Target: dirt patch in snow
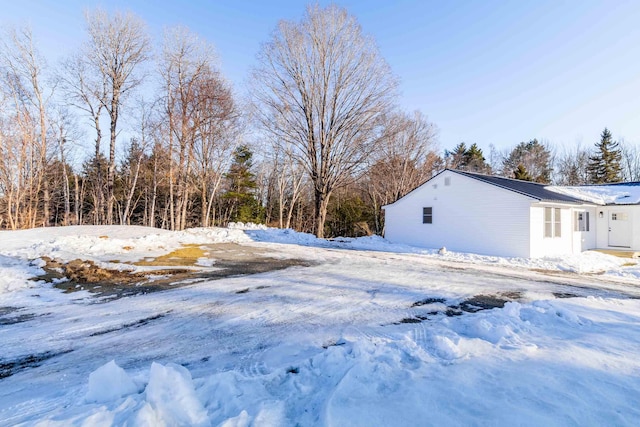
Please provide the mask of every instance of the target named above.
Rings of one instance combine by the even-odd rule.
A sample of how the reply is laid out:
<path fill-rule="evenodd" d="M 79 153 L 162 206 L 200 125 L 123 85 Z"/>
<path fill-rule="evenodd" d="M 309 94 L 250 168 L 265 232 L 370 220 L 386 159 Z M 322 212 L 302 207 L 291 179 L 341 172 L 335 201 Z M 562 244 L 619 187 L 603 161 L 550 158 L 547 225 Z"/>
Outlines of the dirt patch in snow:
<path fill-rule="evenodd" d="M 308 261 L 299 259 L 283 259 L 270 257 L 268 251 L 260 248 L 229 243 L 205 245 L 187 245 L 168 254 L 153 258 L 146 258 L 131 265 L 121 264 L 124 269 L 113 269 L 101 267 L 90 261 L 78 259 L 68 262 L 62 262 L 46 257 L 41 258 L 47 263 L 43 268 L 47 274 L 39 277 L 35 280 L 43 280 L 53 283 L 55 287 L 65 292 L 88 291 L 107 300 L 133 295 L 155 292 L 222 278 L 263 273 L 296 266 L 309 266 L 313 264 Z M 153 271 L 135 272 L 127 268 L 144 267 L 154 267 Z"/>
<path fill-rule="evenodd" d="M 418 323 L 443 314 L 448 317 L 459 316 L 466 313 L 476 313 L 483 310 L 488 310 L 496 308 L 503 308 L 507 302 L 521 300 L 523 295 L 520 292 L 514 291 L 496 294 L 480 295 L 476 295 L 457 304 L 447 304 L 445 298 L 430 297 L 417 301 L 411 305 L 411 308 L 424 308 L 430 310 L 422 314 L 418 314 L 414 316 L 401 319 L 397 324 Z"/>

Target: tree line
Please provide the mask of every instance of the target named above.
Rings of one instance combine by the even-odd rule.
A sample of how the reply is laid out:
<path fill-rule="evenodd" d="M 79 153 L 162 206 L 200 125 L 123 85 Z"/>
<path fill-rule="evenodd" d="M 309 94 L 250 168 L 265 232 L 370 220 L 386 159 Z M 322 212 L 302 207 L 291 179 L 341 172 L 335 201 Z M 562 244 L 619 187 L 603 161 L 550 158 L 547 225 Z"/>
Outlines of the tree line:
<path fill-rule="evenodd" d="M 466 143 L 459 143 L 452 151 L 445 150 L 444 158 L 446 166 L 450 168 L 546 184 L 565 185 L 569 186 L 640 181 L 640 152 L 637 146 L 620 141 L 614 141 L 610 130 L 606 127 L 592 148 L 586 148 L 579 145 L 560 153 L 547 142 L 541 142 L 536 139 L 518 143 L 513 149 L 499 153 L 492 145 L 488 160 L 476 143 L 467 148 Z"/>
<path fill-rule="evenodd" d="M 212 45 L 185 27 L 166 28 L 159 48 L 155 49 L 143 21 L 131 13 L 108 13 L 101 9 L 85 12 L 85 39 L 78 51 L 52 65 L 45 62 L 29 29 L 6 31 L 0 41 L 0 228 L 12 229 L 73 224 L 136 224 L 177 230 L 197 226 L 225 225 L 231 221 L 256 222 L 314 233 L 318 236 L 381 234 L 385 228 L 381 207 L 403 196 L 446 166 L 548 183 L 574 184 L 639 179 L 640 169 L 636 148 L 622 142 L 618 148 L 607 129 L 598 151 L 578 148 L 573 152 L 555 153 L 549 144 L 534 140 L 518 144 L 511 152 L 499 153 L 492 148 L 488 161 L 477 144 L 461 144 L 441 155 L 437 143 L 437 128 L 421 111 L 409 112 L 398 109 L 398 82 L 372 38 L 364 34 L 355 17 L 338 6 L 309 6 L 300 21 L 281 21 L 259 52 L 248 86 L 249 100 L 240 99 L 220 71 Z M 615 170 L 597 164 L 620 164 Z"/>

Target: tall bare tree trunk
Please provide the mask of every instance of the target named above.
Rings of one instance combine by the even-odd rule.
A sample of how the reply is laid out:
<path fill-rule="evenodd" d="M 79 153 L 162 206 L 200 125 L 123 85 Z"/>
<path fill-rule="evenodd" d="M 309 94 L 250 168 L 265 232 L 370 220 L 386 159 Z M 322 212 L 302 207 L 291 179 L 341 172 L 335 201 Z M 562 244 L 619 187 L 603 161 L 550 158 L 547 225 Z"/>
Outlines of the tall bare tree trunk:
<path fill-rule="evenodd" d="M 110 111 L 110 135 L 109 160 L 107 174 L 107 214 L 106 221 L 108 225 L 113 224 L 114 205 L 115 199 L 114 193 L 115 179 L 115 150 L 116 146 L 117 124 L 119 113 L 119 95 L 118 97 L 119 91 L 115 86 L 113 89 L 113 96 Z"/>
<path fill-rule="evenodd" d="M 257 116 L 263 128 L 278 143 L 293 147 L 293 154 L 306 168 L 314 188 L 314 230 L 318 237 L 324 236 L 324 223 L 329 197 L 333 191 L 352 182 L 363 171 L 365 163 L 378 142 L 379 120 L 392 106 L 397 84 L 373 40 L 363 35 L 357 21 L 343 9 L 333 5 L 323 9 L 317 5 L 309 6 L 303 20 L 299 22 L 280 22 L 270 41 L 264 45 L 259 55 L 259 66 L 254 70 L 252 82 L 253 95 L 258 104 Z"/>
<path fill-rule="evenodd" d="M 77 174 L 74 174 L 74 216 L 75 220 L 74 224 L 79 225 L 81 224 L 80 210 L 80 198 L 79 179 Z"/>
<path fill-rule="evenodd" d="M 106 217 L 106 223 L 111 225 L 114 221 L 115 189 L 115 172 L 117 125 L 124 96 L 139 85 L 143 79 L 135 76 L 134 71 L 143 63 L 149 59 L 150 41 L 145 31 L 145 27 L 142 21 L 130 13 L 123 14 L 117 13 L 111 16 L 103 10 L 99 9 L 85 14 L 89 39 L 88 49 L 85 54 L 92 71 L 101 75 L 106 89 L 100 98 L 101 104 L 109 114 L 110 124 L 110 142 L 107 172 Z"/>

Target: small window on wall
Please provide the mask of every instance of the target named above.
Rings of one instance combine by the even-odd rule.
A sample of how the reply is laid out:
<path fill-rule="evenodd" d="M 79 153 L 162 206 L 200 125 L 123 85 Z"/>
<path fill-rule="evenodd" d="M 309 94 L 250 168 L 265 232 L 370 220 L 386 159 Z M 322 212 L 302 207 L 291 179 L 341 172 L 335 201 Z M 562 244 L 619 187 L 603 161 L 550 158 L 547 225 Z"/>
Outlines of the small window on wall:
<path fill-rule="evenodd" d="M 445 177 L 444 181 L 444 185 L 446 186 L 450 186 L 451 182 L 451 177 Z"/>
<path fill-rule="evenodd" d="M 431 207 L 423 207 L 423 224 L 432 224 L 433 214 L 432 212 L 433 208 Z"/>
<path fill-rule="evenodd" d="M 611 215 L 611 219 L 615 221 L 615 220 L 620 221 L 627 221 L 628 219 L 628 214 L 626 213 L 612 213 Z"/>
<path fill-rule="evenodd" d="M 575 219 L 574 224 L 575 222 L 574 230 L 578 232 L 588 232 L 589 230 L 589 212 L 575 212 Z"/>
<path fill-rule="evenodd" d="M 544 214 L 544 238 L 561 237 L 562 226 L 561 221 L 561 209 L 557 208 L 545 207 Z"/>

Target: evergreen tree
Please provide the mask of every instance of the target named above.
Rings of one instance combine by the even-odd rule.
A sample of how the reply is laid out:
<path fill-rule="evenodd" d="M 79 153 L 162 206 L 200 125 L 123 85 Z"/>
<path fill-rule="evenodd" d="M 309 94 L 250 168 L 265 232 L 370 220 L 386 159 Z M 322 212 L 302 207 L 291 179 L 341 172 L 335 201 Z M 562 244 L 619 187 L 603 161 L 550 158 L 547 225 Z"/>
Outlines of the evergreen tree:
<path fill-rule="evenodd" d="M 618 143 L 612 140 L 612 136 L 609 130 L 605 128 L 602 133 L 600 142 L 596 143 L 596 153 L 589 157 L 589 161 L 588 170 L 591 183 L 596 184 L 619 182 L 622 180 L 622 174 L 621 161 L 622 155 Z"/>
<path fill-rule="evenodd" d="M 533 181 L 533 179 L 527 170 L 525 166 L 521 163 L 520 163 L 513 172 L 514 178 L 518 180 L 529 181 Z"/>
<path fill-rule="evenodd" d="M 491 173 L 491 168 L 487 163 L 482 151 L 475 142 L 469 148 L 465 154 L 466 160 L 466 170 L 474 172 L 483 173 Z"/>
<path fill-rule="evenodd" d="M 551 163 L 551 154 L 549 150 L 545 145 L 540 143 L 536 138 L 528 142 L 520 142 L 503 161 L 503 175 L 509 176 L 524 180 L 547 184 L 551 182 L 551 174 L 552 170 Z M 517 173 L 521 176 L 526 176 L 528 179 L 518 178 Z M 522 166 L 522 170 L 518 169 Z"/>
<path fill-rule="evenodd" d="M 451 151 L 446 150 L 445 153 L 446 167 L 450 168 L 474 172 L 490 174 L 491 172 L 491 167 L 486 161 L 486 160 L 481 149 L 474 143 L 467 149 L 465 142 L 461 142 Z"/>
<path fill-rule="evenodd" d="M 256 197 L 256 193 L 257 185 L 255 176 L 251 171 L 253 164 L 252 159 L 253 153 L 247 146 L 243 145 L 237 148 L 234 154 L 234 159 L 229 171 L 225 176 L 229 190 L 222 196 L 228 201 L 229 221 L 253 222 L 258 223 L 264 222 L 264 208 Z"/>
<path fill-rule="evenodd" d="M 447 167 L 453 169 L 463 169 L 466 165 L 466 156 L 467 148 L 465 143 L 461 142 L 451 151 L 445 150 L 445 158 Z"/>

